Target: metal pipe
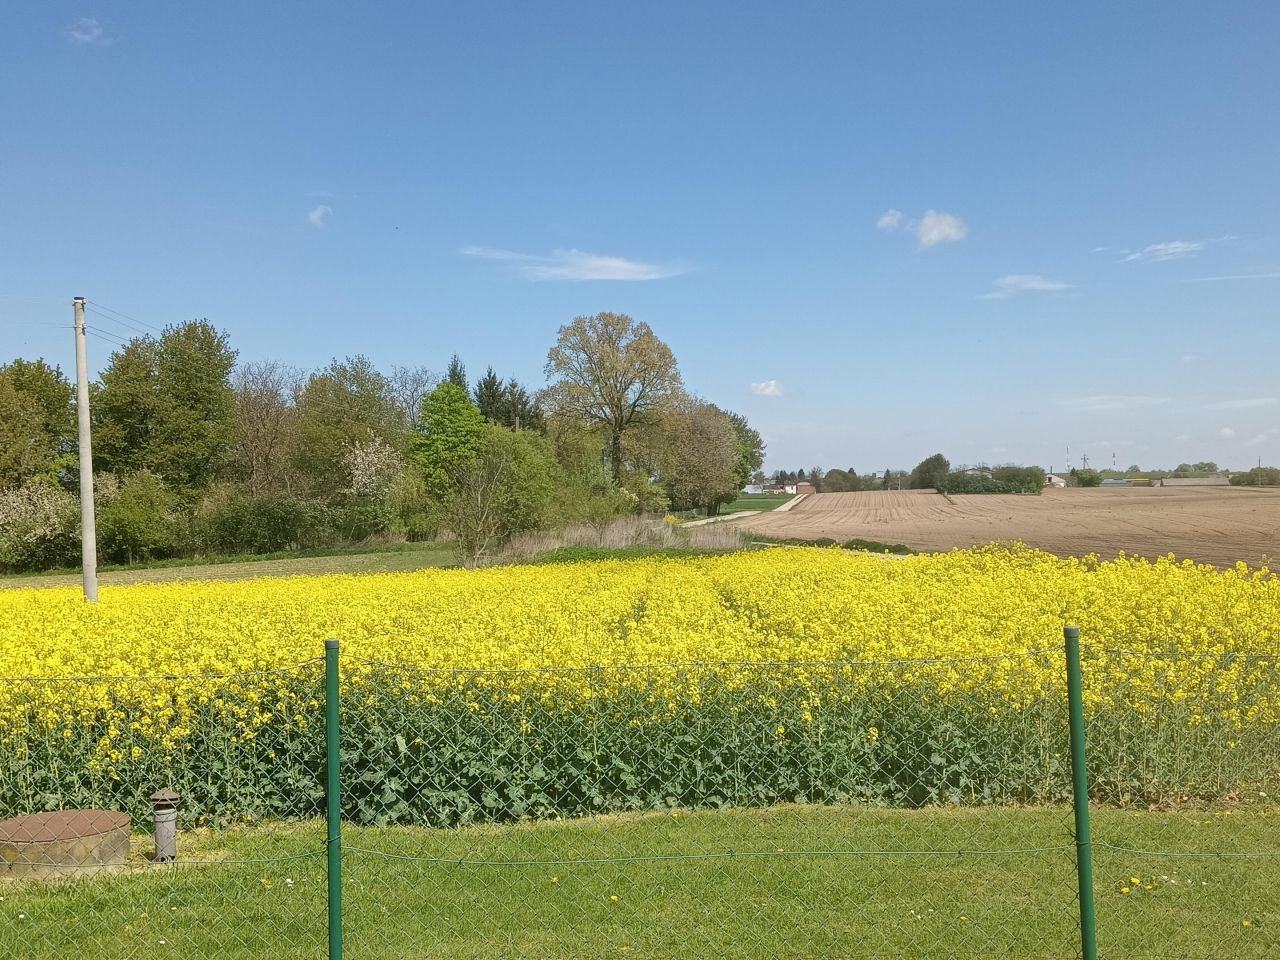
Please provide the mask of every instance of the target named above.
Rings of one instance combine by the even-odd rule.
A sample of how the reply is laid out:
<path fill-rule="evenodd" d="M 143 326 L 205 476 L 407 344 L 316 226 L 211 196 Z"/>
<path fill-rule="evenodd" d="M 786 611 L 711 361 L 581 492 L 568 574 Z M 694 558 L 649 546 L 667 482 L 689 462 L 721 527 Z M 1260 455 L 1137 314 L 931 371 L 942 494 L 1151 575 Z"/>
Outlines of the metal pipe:
<path fill-rule="evenodd" d="M 177 860 L 176 835 L 177 809 L 180 798 L 176 792 L 168 788 L 164 788 L 151 795 L 150 800 L 153 806 L 155 847 L 155 863 L 171 863 Z"/>
<path fill-rule="evenodd" d="M 1096 918 L 1093 885 L 1092 851 L 1089 809 L 1088 781 L 1082 690 L 1082 675 L 1079 642 L 1079 627 L 1067 626 L 1064 630 L 1066 654 L 1070 739 L 1073 782 L 1073 799 L 1082 953 L 1083 960 L 1097 960 Z"/>
<path fill-rule="evenodd" d="M 327 893 L 328 915 L 328 960 L 341 960 L 343 954 L 341 854 L 339 666 L 339 643 L 337 639 L 326 639 L 325 645 L 326 687 L 327 809 Z"/>

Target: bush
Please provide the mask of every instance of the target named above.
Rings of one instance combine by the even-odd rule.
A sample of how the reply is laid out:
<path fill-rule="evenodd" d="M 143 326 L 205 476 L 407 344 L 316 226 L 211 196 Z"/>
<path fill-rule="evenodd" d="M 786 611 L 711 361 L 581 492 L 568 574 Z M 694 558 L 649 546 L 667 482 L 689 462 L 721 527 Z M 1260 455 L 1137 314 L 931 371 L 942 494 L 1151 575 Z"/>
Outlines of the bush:
<path fill-rule="evenodd" d="M 177 498 L 156 474 L 144 469 L 120 482 L 117 490 L 107 497 L 97 515 L 97 529 L 99 545 L 105 559 L 129 563 L 172 554 L 183 546 L 186 523 Z"/>
<path fill-rule="evenodd" d="M 321 546 L 333 538 L 327 508 L 317 501 L 285 494 L 252 494 L 237 488 L 222 488 L 207 496 L 194 520 L 195 541 L 203 551 L 211 553 L 268 553 Z"/>
<path fill-rule="evenodd" d="M 973 474 L 960 471 L 949 473 L 938 490 L 949 494 L 1041 494 L 1046 476 L 1042 468 L 1033 467 L 1003 466 L 994 468 L 987 474 Z"/>
<path fill-rule="evenodd" d="M 0 490 L 0 570 L 11 572 L 38 570 L 78 564 L 80 548 L 80 510 L 78 498 L 46 480 L 35 479 L 20 487 Z"/>

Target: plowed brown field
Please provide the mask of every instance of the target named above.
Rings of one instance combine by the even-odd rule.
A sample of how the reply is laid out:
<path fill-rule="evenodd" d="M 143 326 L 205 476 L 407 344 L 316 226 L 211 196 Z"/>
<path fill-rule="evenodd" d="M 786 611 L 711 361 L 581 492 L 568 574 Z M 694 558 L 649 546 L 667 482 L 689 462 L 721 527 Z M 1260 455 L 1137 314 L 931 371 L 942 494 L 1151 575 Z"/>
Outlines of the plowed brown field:
<path fill-rule="evenodd" d="M 1121 551 L 1151 557 L 1170 554 L 1225 566 L 1242 560 L 1257 565 L 1267 556 L 1280 560 L 1280 490 L 1233 488 L 1155 487 L 1139 488 L 1050 489 L 1040 496 L 960 495 L 948 499 L 931 491 L 884 491 L 811 495 L 788 512 L 760 514 L 735 522 L 751 530 L 777 537 L 860 539 L 903 544 L 919 550 L 941 550 L 996 541 L 1019 540 L 1061 556 L 1077 556 L 1092 553 L 1111 558 Z"/>

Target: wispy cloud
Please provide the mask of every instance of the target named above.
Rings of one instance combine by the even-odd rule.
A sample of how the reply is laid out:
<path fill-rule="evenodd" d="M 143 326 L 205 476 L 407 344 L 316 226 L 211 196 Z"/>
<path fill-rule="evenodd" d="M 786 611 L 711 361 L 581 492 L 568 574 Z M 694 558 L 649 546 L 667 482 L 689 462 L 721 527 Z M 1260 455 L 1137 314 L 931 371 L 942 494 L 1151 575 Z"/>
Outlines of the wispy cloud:
<path fill-rule="evenodd" d="M 751 383 L 751 389 L 752 393 L 759 396 L 772 397 L 780 397 L 784 395 L 784 390 L 782 384 L 777 379 L 770 379 L 764 381 Z"/>
<path fill-rule="evenodd" d="M 1193 353 L 1188 353 L 1181 356 L 1181 361 L 1185 364 L 1189 364 L 1197 362 L 1202 358 L 1198 355 Z"/>
<path fill-rule="evenodd" d="M 1169 241 L 1151 244 L 1139 249 L 1117 251 L 1122 254 L 1120 262 L 1159 262 L 1196 257 L 1210 245 L 1236 239 L 1234 236 L 1227 235 L 1219 237 L 1192 241 L 1181 240 Z"/>
<path fill-rule="evenodd" d="M 1233 439 L 1236 435 L 1236 431 L 1230 427 L 1223 427 L 1218 432 L 1218 436 L 1224 439 Z"/>
<path fill-rule="evenodd" d="M 97 20 L 90 18 L 78 18 L 67 31 L 67 40 L 74 45 L 88 45 L 105 43 L 109 41 L 104 26 Z"/>
<path fill-rule="evenodd" d="M 1181 433 L 1175 437 L 1175 441 L 1181 443 L 1186 443 L 1191 442 L 1194 438 L 1191 434 L 1185 433 Z"/>
<path fill-rule="evenodd" d="M 1121 395 L 1103 394 L 1074 398 L 1070 398 L 1059 401 L 1060 406 L 1073 410 L 1086 411 L 1116 411 L 1142 409 L 1169 403 L 1171 398 L 1140 395 Z"/>
<path fill-rule="evenodd" d="M 315 228 L 323 228 L 332 217 L 333 211 L 331 207 L 327 205 L 322 204 L 315 207 L 308 213 L 307 218 L 308 222 Z"/>
<path fill-rule="evenodd" d="M 947 242 L 954 242 L 964 239 L 967 234 L 967 225 L 959 217 L 943 211 L 929 210 L 919 219 L 908 219 L 900 211 L 891 208 L 883 213 L 877 220 L 876 225 L 878 229 L 889 231 L 906 231 L 914 234 L 917 238 L 919 247 L 925 249 Z"/>
<path fill-rule="evenodd" d="M 1218 401 L 1207 403 L 1197 408 L 1203 410 L 1237 410 L 1250 409 L 1273 406 L 1280 403 L 1280 398 L 1272 397 L 1258 397 Z"/>
<path fill-rule="evenodd" d="M 1245 442 L 1246 446 L 1254 447 L 1263 445 L 1269 442 L 1275 441 L 1280 438 L 1280 428 L 1272 428 L 1264 432 L 1255 435 Z"/>
<path fill-rule="evenodd" d="M 1260 272 L 1256 273 L 1212 276 L 1185 279 L 1183 282 L 1196 283 L 1264 279 L 1280 279 L 1280 270 L 1271 272 Z"/>
<path fill-rule="evenodd" d="M 460 254 L 496 262 L 529 280 L 541 281 L 550 280 L 584 281 L 601 280 L 624 281 L 645 281 L 669 278 L 688 272 L 688 267 L 681 264 L 656 264 L 616 257 L 597 255 L 575 249 L 557 250 L 546 256 L 527 254 L 507 250 L 476 246 L 460 248 Z"/>
<path fill-rule="evenodd" d="M 1030 291 L 1057 291 L 1071 288 L 1069 284 L 1049 279 L 1040 275 L 1020 274 L 1004 276 L 992 282 L 994 289 L 983 295 L 983 299 L 1008 299 L 1021 292 Z"/>

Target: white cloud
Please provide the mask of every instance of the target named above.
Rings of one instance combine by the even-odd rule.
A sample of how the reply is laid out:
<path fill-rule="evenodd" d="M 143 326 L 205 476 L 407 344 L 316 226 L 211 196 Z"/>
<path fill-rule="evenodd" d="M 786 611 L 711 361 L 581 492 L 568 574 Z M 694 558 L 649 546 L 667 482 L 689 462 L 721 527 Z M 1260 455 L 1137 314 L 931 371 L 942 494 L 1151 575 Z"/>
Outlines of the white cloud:
<path fill-rule="evenodd" d="M 1273 406 L 1280 403 L 1280 398 L 1272 397 L 1253 398 L 1219 401 L 1208 403 L 1199 408 L 1205 410 L 1231 410 L 1252 409 L 1262 407 Z"/>
<path fill-rule="evenodd" d="M 962 240 L 967 234 L 967 225 L 955 215 L 944 212 L 928 210 L 916 229 L 920 248 L 929 248 L 945 242 Z"/>
<path fill-rule="evenodd" d="M 751 383 L 751 389 L 752 393 L 759 396 L 772 397 L 779 397 L 784 395 L 784 390 L 782 385 L 777 379 L 772 379 L 759 382 L 755 382 Z"/>
<path fill-rule="evenodd" d="M 69 29 L 67 35 L 69 42 L 76 45 L 88 45 L 107 42 L 105 29 L 99 21 L 89 18 L 79 18 Z"/>
<path fill-rule="evenodd" d="M 889 231 L 904 230 L 916 234 L 920 249 L 929 248 L 945 242 L 959 241 L 967 235 L 967 225 L 958 217 L 942 211 L 928 210 L 921 219 L 907 219 L 900 211 L 891 208 L 879 217 L 876 224 L 877 228 Z"/>
<path fill-rule="evenodd" d="M 1070 285 L 1062 282 L 1051 280 L 1040 275 L 1027 275 L 1007 275 L 993 281 L 993 290 L 983 295 L 984 299 L 1008 299 L 1023 291 L 1056 291 L 1069 289 Z"/>
<path fill-rule="evenodd" d="M 308 222 L 314 227 L 319 228 L 323 228 L 332 216 L 333 212 L 332 208 L 327 205 L 321 204 L 312 209 L 307 216 Z"/>
<path fill-rule="evenodd" d="M 1189 278 L 1183 281 L 1200 283 L 1205 282 L 1228 281 L 1259 279 L 1280 279 L 1280 271 L 1264 272 L 1245 274 L 1211 276 L 1195 278 Z"/>
<path fill-rule="evenodd" d="M 1186 433 L 1182 433 L 1175 437 L 1175 441 L 1181 443 L 1186 443 L 1190 442 L 1194 439 L 1192 435 Z"/>
<path fill-rule="evenodd" d="M 615 257 L 591 254 L 577 249 L 555 250 L 548 256 L 534 255 L 499 249 L 476 246 L 467 246 L 458 251 L 464 255 L 495 261 L 527 279 L 536 281 L 551 280 L 588 281 L 593 280 L 644 281 L 668 278 L 688 272 L 688 267 L 678 264 L 655 264 Z"/>
<path fill-rule="evenodd" d="M 1233 439 L 1236 435 L 1236 431 L 1230 427 L 1224 427 L 1218 431 L 1218 436 L 1224 439 Z"/>
<path fill-rule="evenodd" d="M 1171 398 L 1136 395 L 1116 395 L 1104 394 L 1060 400 L 1060 405 L 1069 409 L 1085 411 L 1113 411 L 1141 409 L 1168 403 Z"/>
<path fill-rule="evenodd" d="M 1183 363 L 1188 364 L 1198 362 L 1201 358 L 1199 355 L 1192 353 L 1184 354 L 1181 359 Z"/>
<path fill-rule="evenodd" d="M 878 229 L 891 230 L 898 228 L 901 224 L 903 219 L 903 214 L 898 210 L 891 208 L 881 215 L 878 219 L 876 225 Z"/>

